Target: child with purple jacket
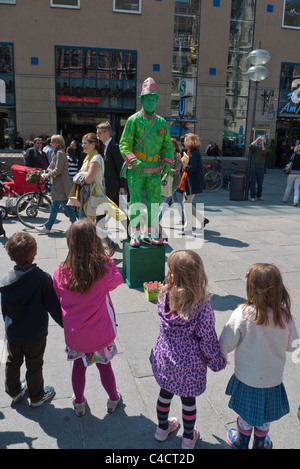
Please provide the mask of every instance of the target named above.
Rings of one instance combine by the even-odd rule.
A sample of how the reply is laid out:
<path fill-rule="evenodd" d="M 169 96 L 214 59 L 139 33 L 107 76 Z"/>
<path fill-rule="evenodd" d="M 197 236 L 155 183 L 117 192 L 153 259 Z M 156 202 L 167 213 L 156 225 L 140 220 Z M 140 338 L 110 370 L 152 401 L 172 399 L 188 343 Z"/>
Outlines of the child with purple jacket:
<path fill-rule="evenodd" d="M 226 360 L 221 356 L 219 344 L 215 329 L 215 320 L 214 313 L 207 299 L 207 278 L 202 261 L 199 255 L 193 251 L 187 250 L 173 252 L 168 259 L 168 267 L 169 271 L 166 278 L 166 285 L 161 291 L 158 304 L 158 312 L 161 321 L 160 332 L 155 345 L 151 352 L 150 360 L 154 376 L 161 389 L 158 397 L 157 408 L 158 425 L 155 435 L 156 440 L 161 441 L 166 440 L 169 434 L 177 429 L 179 422 L 175 417 L 169 418 L 170 405 L 174 394 L 181 397 L 182 405 L 183 432 L 182 449 L 193 449 L 199 436 L 199 431 L 195 424 L 196 420 L 196 397 L 202 394 L 206 388 L 207 367 L 216 372 L 225 368 Z"/>

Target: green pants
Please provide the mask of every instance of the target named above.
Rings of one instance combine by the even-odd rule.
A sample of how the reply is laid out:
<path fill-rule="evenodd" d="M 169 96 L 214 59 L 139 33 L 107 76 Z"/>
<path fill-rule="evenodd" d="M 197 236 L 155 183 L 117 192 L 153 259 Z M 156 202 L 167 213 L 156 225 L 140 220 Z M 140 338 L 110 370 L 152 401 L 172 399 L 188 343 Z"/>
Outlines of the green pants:
<path fill-rule="evenodd" d="M 145 194 L 147 205 L 147 220 L 148 226 L 154 227 L 158 220 L 159 210 L 161 203 L 161 180 L 160 173 L 155 174 L 139 173 L 128 169 L 127 180 L 130 197 L 129 216 L 130 225 L 134 228 L 139 227 L 141 222 L 141 211 L 140 213 L 141 205 L 142 191 L 145 190 Z"/>

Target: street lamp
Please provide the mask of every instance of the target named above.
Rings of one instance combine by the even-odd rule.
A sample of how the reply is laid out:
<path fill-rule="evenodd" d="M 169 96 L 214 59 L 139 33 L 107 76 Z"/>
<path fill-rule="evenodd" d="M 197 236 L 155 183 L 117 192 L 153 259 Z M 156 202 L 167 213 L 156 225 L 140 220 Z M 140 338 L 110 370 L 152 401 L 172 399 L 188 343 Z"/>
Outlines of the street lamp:
<path fill-rule="evenodd" d="M 255 118 L 256 112 L 256 106 L 258 86 L 259 83 L 267 79 L 269 75 L 269 71 L 264 65 L 270 60 L 270 56 L 269 52 L 263 49 L 260 49 L 260 43 L 259 48 L 250 52 L 247 58 L 251 66 L 246 73 L 249 79 L 255 83 L 255 90 L 253 110 L 252 118 L 251 135 L 251 143 L 254 139 Z M 247 168 L 247 174 L 245 194 L 245 200 L 248 200 L 249 185 L 250 179 L 251 157 L 251 151 L 249 151 L 248 161 Z"/>

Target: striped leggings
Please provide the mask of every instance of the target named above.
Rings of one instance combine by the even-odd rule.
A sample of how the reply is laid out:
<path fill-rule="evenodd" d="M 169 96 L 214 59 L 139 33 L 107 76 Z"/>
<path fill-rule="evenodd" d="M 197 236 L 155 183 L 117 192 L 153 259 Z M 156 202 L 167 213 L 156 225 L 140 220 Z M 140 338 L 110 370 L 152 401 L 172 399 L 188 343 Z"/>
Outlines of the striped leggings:
<path fill-rule="evenodd" d="M 186 438 L 193 439 L 193 433 L 194 427 L 196 420 L 196 397 L 181 397 L 182 407 L 182 417 L 184 429 L 183 437 Z M 157 402 L 157 410 L 158 426 L 164 430 L 168 429 L 168 419 L 170 408 L 171 402 L 174 395 L 166 390 L 161 389 Z"/>

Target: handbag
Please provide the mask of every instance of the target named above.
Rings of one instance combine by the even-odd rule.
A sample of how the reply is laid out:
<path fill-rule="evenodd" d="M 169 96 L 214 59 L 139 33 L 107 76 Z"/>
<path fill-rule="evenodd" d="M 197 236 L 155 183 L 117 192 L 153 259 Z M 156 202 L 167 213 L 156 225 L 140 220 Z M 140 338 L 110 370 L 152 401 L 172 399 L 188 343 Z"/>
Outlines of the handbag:
<path fill-rule="evenodd" d="M 26 169 L 25 172 L 25 177 L 26 183 L 31 184 L 39 184 L 41 180 L 41 177 L 42 171 L 37 169 L 29 170 L 31 169 Z"/>
<path fill-rule="evenodd" d="M 164 177 L 162 178 L 161 183 L 161 192 L 162 196 L 167 197 L 171 197 L 173 192 L 173 177 L 169 175 L 170 176 Z"/>
<path fill-rule="evenodd" d="M 186 184 L 187 174 L 188 173 L 184 172 L 181 178 L 180 185 L 179 183 L 178 189 L 179 189 L 184 192 L 185 190 Z"/>
<path fill-rule="evenodd" d="M 68 196 L 68 201 L 67 205 L 71 205 L 73 206 L 80 207 L 81 203 L 80 202 L 80 194 L 81 186 L 77 184 L 74 183 L 70 192 Z"/>
<path fill-rule="evenodd" d="M 295 154 L 293 154 L 289 163 L 283 168 L 283 172 L 287 175 L 289 175 L 292 169 L 293 163 L 294 158 Z"/>

